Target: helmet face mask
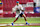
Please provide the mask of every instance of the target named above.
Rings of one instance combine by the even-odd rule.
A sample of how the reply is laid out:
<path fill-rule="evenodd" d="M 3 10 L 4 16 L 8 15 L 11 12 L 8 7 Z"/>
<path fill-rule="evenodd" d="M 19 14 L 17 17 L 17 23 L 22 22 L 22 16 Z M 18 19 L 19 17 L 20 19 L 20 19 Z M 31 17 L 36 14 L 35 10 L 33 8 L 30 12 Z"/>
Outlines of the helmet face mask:
<path fill-rule="evenodd" d="M 19 3 L 15 3 L 18 5 L 19 5 Z"/>

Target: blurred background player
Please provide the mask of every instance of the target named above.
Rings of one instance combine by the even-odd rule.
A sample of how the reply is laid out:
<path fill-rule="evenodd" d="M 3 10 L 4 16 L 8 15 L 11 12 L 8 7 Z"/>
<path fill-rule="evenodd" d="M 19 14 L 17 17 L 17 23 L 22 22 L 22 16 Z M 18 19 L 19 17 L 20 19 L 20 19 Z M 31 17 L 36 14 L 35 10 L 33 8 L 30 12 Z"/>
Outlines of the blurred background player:
<path fill-rule="evenodd" d="M 16 4 L 17 5 L 13 8 L 12 9 L 13 14 L 16 10 L 16 17 L 15 15 L 16 19 L 13 21 L 12 26 L 13 24 L 13 23 L 17 21 L 19 17 L 19 16 L 24 17 L 24 18 L 26 22 L 26 24 L 28 24 L 26 18 L 25 13 L 24 15 L 24 10 L 22 6 L 22 5 L 19 4 L 19 1 L 17 1 Z"/>
<path fill-rule="evenodd" d="M 36 9 L 35 11 L 36 7 L 36 3 L 34 2 L 33 2 L 34 12 L 35 13 Z"/>

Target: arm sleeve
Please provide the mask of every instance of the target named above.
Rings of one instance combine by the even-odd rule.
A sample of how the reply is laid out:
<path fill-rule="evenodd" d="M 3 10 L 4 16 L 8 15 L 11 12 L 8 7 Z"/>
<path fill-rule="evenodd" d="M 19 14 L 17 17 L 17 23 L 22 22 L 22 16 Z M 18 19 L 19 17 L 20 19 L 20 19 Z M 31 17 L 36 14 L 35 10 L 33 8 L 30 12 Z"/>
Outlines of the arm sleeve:
<path fill-rule="evenodd" d="M 22 6 L 21 7 L 22 12 L 24 12 L 24 10 Z"/>
<path fill-rule="evenodd" d="M 21 10 L 23 10 L 23 7 L 21 5 Z"/>
<path fill-rule="evenodd" d="M 14 13 L 16 9 L 16 5 L 13 9 L 12 7 L 12 13 Z"/>

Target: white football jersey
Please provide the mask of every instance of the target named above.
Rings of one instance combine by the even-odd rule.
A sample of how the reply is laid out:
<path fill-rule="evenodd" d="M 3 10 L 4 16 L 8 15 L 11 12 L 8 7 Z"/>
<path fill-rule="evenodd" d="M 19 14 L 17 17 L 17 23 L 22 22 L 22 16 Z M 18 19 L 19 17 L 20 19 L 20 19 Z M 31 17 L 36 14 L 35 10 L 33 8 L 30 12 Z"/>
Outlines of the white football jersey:
<path fill-rule="evenodd" d="M 20 11 L 24 9 L 23 8 L 21 4 L 17 5 L 19 6 L 16 5 L 13 9 L 12 7 L 12 11 L 15 10 L 17 14 L 21 13 L 23 11 Z M 18 11 L 17 12 L 17 10 L 18 10 Z"/>

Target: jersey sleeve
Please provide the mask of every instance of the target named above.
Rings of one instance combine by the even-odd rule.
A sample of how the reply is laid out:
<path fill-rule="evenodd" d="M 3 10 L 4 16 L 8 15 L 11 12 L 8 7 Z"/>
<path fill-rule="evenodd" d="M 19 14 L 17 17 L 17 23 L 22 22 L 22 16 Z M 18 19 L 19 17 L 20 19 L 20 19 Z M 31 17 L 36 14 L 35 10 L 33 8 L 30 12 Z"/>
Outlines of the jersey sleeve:
<path fill-rule="evenodd" d="M 11 9 L 16 9 L 16 6 L 13 8 Z"/>
<path fill-rule="evenodd" d="M 21 9 L 23 13 L 24 11 L 24 9 L 21 5 Z"/>
<path fill-rule="evenodd" d="M 23 10 L 23 7 L 21 5 L 21 10 Z"/>
<path fill-rule="evenodd" d="M 16 5 L 13 9 L 12 7 L 12 12 L 15 12 L 16 9 Z"/>

